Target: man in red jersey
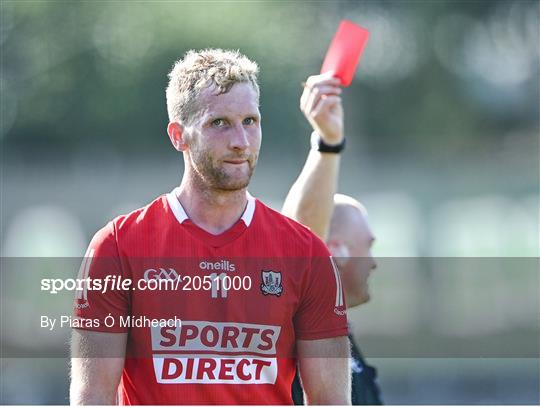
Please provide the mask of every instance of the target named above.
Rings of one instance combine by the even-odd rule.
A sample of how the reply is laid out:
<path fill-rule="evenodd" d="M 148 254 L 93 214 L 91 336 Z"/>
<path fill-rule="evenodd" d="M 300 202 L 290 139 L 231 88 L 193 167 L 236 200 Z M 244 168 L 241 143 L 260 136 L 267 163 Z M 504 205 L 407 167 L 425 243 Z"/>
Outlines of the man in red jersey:
<path fill-rule="evenodd" d="M 292 404 L 290 390 L 297 358 L 308 404 L 350 404 L 346 310 L 339 275 L 323 242 L 306 228 L 267 207 L 246 191 L 257 162 L 261 140 L 257 65 L 237 52 L 219 50 L 189 51 L 171 70 L 167 96 L 169 117 L 168 134 L 173 145 L 184 156 L 185 170 L 180 186 L 142 208 L 116 218 L 95 234 L 90 244 L 78 277 L 91 282 L 78 291 L 74 304 L 76 324 L 72 340 L 71 402 L 75 404 L 175 404 Z M 159 283 L 173 283 L 164 289 L 148 290 Z M 95 290 L 100 283 L 109 289 Z"/>

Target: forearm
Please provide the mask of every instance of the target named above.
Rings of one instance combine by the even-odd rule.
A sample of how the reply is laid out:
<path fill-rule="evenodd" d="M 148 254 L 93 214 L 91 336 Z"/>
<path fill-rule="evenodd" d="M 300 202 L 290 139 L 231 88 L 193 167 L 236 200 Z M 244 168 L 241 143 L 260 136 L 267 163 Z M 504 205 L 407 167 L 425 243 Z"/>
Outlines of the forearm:
<path fill-rule="evenodd" d="M 71 367 L 70 405 L 112 405 L 117 404 L 117 391 L 120 380 L 123 363 L 123 358 L 72 358 Z"/>
<path fill-rule="evenodd" d="M 117 404 L 117 395 L 116 391 L 106 390 L 102 387 L 98 386 L 92 387 L 87 383 L 72 379 L 70 390 L 70 404 L 74 406 L 81 405 L 113 405 Z"/>
<path fill-rule="evenodd" d="M 349 353 L 348 349 L 349 345 L 347 336 L 328 340 L 317 341 L 324 346 L 315 348 L 315 342 L 311 343 L 303 341 L 299 346 L 300 357 L 299 358 L 300 374 L 306 398 L 307 404 L 346 405 L 351 404 L 351 385 Z"/>
<path fill-rule="evenodd" d="M 326 240 L 333 211 L 333 199 L 336 192 L 339 173 L 340 161 L 340 154 L 328 153 L 322 153 L 312 149 L 309 153 L 308 157 L 300 175 L 291 188 L 286 198 L 282 211 L 282 213 L 311 228 L 314 233 L 318 235 L 321 239 Z"/>
<path fill-rule="evenodd" d="M 70 402 L 73 405 L 109 405 L 117 403 L 117 392 L 123 369 L 127 334 L 107 333 L 75 330 L 72 331 L 71 352 L 71 369 Z"/>
<path fill-rule="evenodd" d="M 316 360 L 313 358 L 309 361 L 304 363 L 304 369 L 310 369 L 314 371 L 309 380 L 313 383 L 310 385 L 304 384 L 305 393 L 307 404 L 312 405 L 347 405 L 351 404 L 351 386 L 349 360 L 348 358 L 340 358 L 335 357 Z M 304 383 L 307 381 L 304 373 Z"/>

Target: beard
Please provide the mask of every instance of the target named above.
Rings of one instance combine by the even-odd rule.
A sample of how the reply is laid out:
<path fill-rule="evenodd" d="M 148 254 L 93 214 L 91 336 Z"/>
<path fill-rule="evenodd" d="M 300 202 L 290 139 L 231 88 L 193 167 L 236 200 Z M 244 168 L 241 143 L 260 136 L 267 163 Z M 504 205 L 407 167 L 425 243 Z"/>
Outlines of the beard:
<path fill-rule="evenodd" d="M 257 161 L 257 155 L 248 156 L 244 155 L 234 156 L 228 156 L 218 162 L 214 160 L 209 152 L 201 149 L 191 148 L 191 162 L 195 173 L 200 182 L 207 188 L 225 191 L 235 191 L 243 189 L 247 187 L 253 174 Z M 247 160 L 247 171 L 240 168 L 227 168 L 226 160 Z M 240 165 L 245 167 L 245 164 Z"/>

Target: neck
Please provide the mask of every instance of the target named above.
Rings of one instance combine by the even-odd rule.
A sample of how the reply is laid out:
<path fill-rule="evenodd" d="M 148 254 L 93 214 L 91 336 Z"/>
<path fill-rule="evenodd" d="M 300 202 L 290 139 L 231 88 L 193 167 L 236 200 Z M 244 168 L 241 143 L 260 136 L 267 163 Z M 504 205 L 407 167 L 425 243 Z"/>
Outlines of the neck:
<path fill-rule="evenodd" d="M 232 191 L 210 189 L 199 184 L 184 174 L 181 184 L 179 188 L 177 197 L 185 211 L 191 221 L 199 227 L 208 232 L 215 235 L 222 233 L 232 227 L 241 217 L 245 210 L 247 203 L 247 192 L 246 188 Z"/>

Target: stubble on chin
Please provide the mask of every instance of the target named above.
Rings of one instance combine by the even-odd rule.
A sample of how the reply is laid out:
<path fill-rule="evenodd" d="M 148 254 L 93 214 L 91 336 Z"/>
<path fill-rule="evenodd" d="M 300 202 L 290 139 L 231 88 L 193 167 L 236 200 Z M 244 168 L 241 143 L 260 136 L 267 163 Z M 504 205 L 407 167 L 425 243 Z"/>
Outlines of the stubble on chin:
<path fill-rule="evenodd" d="M 192 158 L 192 163 L 196 173 L 199 178 L 199 183 L 203 185 L 207 188 L 224 191 L 235 191 L 247 188 L 248 185 L 253 174 L 255 165 L 250 161 L 248 164 L 248 171 L 246 175 L 240 178 L 232 176 L 227 172 L 225 168 L 219 166 L 213 162 L 212 158 L 209 154 L 196 152 Z"/>

